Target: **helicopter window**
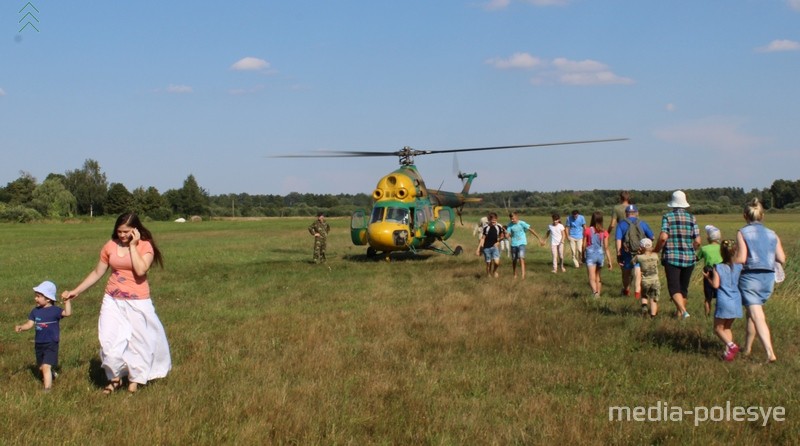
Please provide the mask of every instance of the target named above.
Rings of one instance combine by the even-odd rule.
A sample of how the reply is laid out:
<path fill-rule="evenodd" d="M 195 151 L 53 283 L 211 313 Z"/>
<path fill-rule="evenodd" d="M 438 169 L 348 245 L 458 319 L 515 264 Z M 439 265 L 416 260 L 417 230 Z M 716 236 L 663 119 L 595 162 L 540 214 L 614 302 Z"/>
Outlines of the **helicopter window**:
<path fill-rule="evenodd" d="M 425 213 L 423 209 L 417 209 L 415 212 L 415 222 L 417 227 L 422 227 L 424 224 L 426 220 L 425 215 Z"/>
<path fill-rule="evenodd" d="M 383 220 L 383 213 L 385 208 L 381 207 L 374 207 L 372 211 L 371 220 L 370 218 L 370 223 L 374 223 L 379 222 Z"/>
<path fill-rule="evenodd" d="M 407 224 L 409 223 L 409 212 L 407 208 L 391 208 L 387 208 L 386 221 L 392 221 Z"/>

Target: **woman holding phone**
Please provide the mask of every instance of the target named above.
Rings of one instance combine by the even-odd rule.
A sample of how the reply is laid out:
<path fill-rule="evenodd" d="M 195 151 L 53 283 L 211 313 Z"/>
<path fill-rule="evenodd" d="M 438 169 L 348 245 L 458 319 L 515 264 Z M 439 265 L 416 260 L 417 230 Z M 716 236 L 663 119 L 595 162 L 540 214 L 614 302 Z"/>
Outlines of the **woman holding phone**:
<path fill-rule="evenodd" d="M 118 216 L 110 239 L 101 249 L 99 261 L 96 266 L 77 287 L 62 293 L 62 298 L 66 300 L 73 299 L 96 283 L 111 269 L 105 290 L 98 322 L 98 335 L 101 347 L 100 358 L 109 383 L 103 390 L 107 395 L 122 387 L 122 377 L 128 376 L 128 392 L 137 392 L 139 386 L 153 379 L 165 377 L 171 368 L 169 346 L 164 329 L 156 313 L 151 300 L 147 273 L 154 261 L 163 267 L 162 256 L 149 230 L 143 226 L 138 216 L 132 212 Z"/>

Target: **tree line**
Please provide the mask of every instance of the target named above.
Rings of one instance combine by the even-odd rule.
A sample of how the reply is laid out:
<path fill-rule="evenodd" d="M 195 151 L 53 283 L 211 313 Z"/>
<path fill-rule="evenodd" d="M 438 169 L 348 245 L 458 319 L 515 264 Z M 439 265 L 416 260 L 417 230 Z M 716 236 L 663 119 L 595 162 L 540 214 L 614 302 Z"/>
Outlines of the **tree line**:
<path fill-rule="evenodd" d="M 116 215 L 131 211 L 153 220 L 168 220 L 196 215 L 206 217 L 256 217 L 311 216 L 322 210 L 332 216 L 348 216 L 357 208 L 372 207 L 372 196 L 367 194 L 304 194 L 293 192 L 285 196 L 275 195 L 227 194 L 212 196 L 200 186 L 193 175 L 188 176 L 180 189 L 171 189 L 162 193 L 154 187 L 138 187 L 130 192 L 122 183 L 110 183 L 97 161 L 88 158 L 81 168 L 60 173 L 51 173 L 41 183 L 29 173 L 20 171 L 20 177 L 0 189 L 0 221 L 25 222 L 47 219 L 61 219 L 86 216 Z M 489 211 L 516 210 L 528 214 L 566 213 L 574 209 L 586 214 L 596 209 L 608 209 L 618 202 L 619 190 L 603 190 L 581 191 L 566 190 L 554 192 L 520 191 L 506 191 L 478 194 L 484 201 L 465 210 L 477 214 Z M 758 197 L 768 210 L 800 209 L 800 180 L 792 181 L 780 179 L 773 182 L 771 188 L 753 189 L 748 192 L 736 187 L 695 189 L 685 189 L 695 214 L 740 212 L 743 203 L 753 197 Z M 644 212 L 662 212 L 673 191 L 644 190 L 630 190 L 632 200 Z"/>

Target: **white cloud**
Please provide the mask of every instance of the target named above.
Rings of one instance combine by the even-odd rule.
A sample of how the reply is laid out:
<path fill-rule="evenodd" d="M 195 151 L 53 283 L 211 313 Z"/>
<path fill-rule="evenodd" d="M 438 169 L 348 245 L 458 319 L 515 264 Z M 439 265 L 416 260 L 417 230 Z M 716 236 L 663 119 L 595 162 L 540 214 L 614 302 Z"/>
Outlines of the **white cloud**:
<path fill-rule="evenodd" d="M 570 0 L 517 0 L 519 1 L 540 7 L 555 6 L 563 6 L 569 4 Z M 483 5 L 483 9 L 491 11 L 505 9 L 511 4 L 511 0 L 490 0 Z"/>
<path fill-rule="evenodd" d="M 787 0 L 787 2 L 790 8 L 796 11 L 800 11 L 800 0 Z"/>
<path fill-rule="evenodd" d="M 6 94 L 6 93 L 1 87 L 0 89 L 0 97 L 5 96 Z"/>
<path fill-rule="evenodd" d="M 677 110 L 677 106 L 673 103 L 668 103 L 665 107 L 665 109 L 669 112 L 673 112 Z"/>
<path fill-rule="evenodd" d="M 490 0 L 489 2 L 485 4 L 483 8 L 486 10 L 491 10 L 489 11 L 504 9 L 509 6 L 510 2 L 510 0 Z"/>
<path fill-rule="evenodd" d="M 526 69 L 538 71 L 530 81 L 533 85 L 545 85 L 555 83 L 565 85 L 587 86 L 591 85 L 634 84 L 633 79 L 617 75 L 604 63 L 589 59 L 577 61 L 564 58 L 557 58 L 549 62 L 538 58 L 528 53 L 518 52 L 507 58 L 489 58 L 486 63 L 498 69 Z"/>
<path fill-rule="evenodd" d="M 233 64 L 230 68 L 237 71 L 261 71 L 266 70 L 270 68 L 270 64 L 265 60 L 253 57 L 244 57 L 238 61 Z"/>
<path fill-rule="evenodd" d="M 177 85 L 171 84 L 167 87 L 166 91 L 169 93 L 183 94 L 188 93 L 192 93 L 193 91 L 192 87 L 191 86 L 183 85 Z"/>
<path fill-rule="evenodd" d="M 528 53 L 521 53 L 517 52 L 508 58 L 493 58 L 486 60 L 486 63 L 491 65 L 499 69 L 505 69 L 524 68 L 522 69 L 532 68 L 542 63 L 540 59 L 531 55 Z"/>
<path fill-rule="evenodd" d="M 586 72 L 572 72 L 560 74 L 558 78 L 559 83 L 566 85 L 575 85 L 579 86 L 598 85 L 627 84 L 631 84 L 635 82 L 632 79 L 619 76 L 609 71 L 588 71 Z"/>
<path fill-rule="evenodd" d="M 790 40 L 783 39 L 781 40 L 774 40 L 766 46 L 758 48 L 757 49 L 758 52 L 774 52 L 791 51 L 795 51 L 800 50 L 800 43 Z"/>
<path fill-rule="evenodd" d="M 712 117 L 657 130 L 653 133 L 655 137 L 667 142 L 707 148 L 727 153 L 742 153 L 768 142 L 766 138 L 750 135 L 742 130 L 743 122 L 740 118 L 720 117 Z"/>

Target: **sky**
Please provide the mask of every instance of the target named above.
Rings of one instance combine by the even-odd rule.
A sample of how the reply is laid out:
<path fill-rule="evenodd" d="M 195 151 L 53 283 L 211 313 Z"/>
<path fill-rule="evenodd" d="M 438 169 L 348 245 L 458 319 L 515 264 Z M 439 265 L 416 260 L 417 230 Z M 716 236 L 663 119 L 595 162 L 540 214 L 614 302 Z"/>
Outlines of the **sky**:
<path fill-rule="evenodd" d="M 629 137 L 622 142 L 419 156 L 415 162 L 429 187 L 458 191 L 462 186 L 453 171 L 478 172 L 472 192 L 516 190 L 547 191 L 607 189 L 665 190 L 716 187 L 766 188 L 776 179 L 800 179 L 800 0 L 400 0 L 182 1 L 0 0 L 0 186 L 29 173 L 42 182 L 49 174 L 81 169 L 86 159 L 96 160 L 110 183 L 122 183 L 129 189 L 154 186 L 161 192 L 181 188 L 189 174 L 210 194 L 371 193 L 380 178 L 397 167 L 397 158 L 273 158 L 322 150 L 397 151 L 406 145 L 423 151 Z"/>

